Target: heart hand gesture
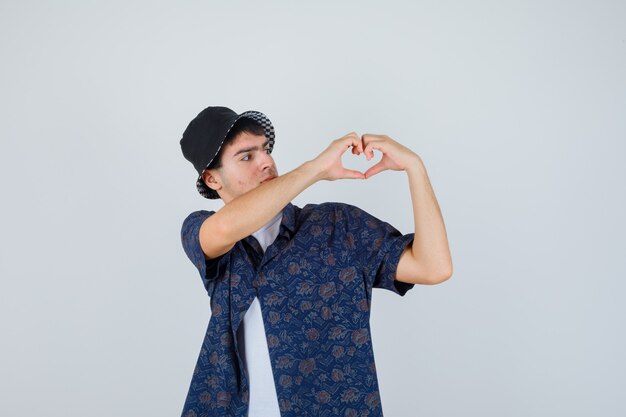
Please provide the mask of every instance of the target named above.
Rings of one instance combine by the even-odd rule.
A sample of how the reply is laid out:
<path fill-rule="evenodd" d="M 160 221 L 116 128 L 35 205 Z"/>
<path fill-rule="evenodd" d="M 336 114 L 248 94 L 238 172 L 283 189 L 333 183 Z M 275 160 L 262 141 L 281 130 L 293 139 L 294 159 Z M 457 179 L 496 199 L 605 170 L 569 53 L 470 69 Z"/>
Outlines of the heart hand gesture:
<path fill-rule="evenodd" d="M 409 149 L 386 135 L 364 134 L 360 139 L 354 131 L 333 141 L 326 150 L 325 150 L 312 161 L 319 173 L 318 179 L 329 180 L 344 179 L 365 179 L 385 170 L 405 170 L 409 167 L 421 162 L 419 156 Z M 354 155 L 364 154 L 369 161 L 374 157 L 373 149 L 379 150 L 383 154 L 382 159 L 375 165 L 371 167 L 364 173 L 354 170 L 343 168 L 341 157 L 349 147 Z"/>

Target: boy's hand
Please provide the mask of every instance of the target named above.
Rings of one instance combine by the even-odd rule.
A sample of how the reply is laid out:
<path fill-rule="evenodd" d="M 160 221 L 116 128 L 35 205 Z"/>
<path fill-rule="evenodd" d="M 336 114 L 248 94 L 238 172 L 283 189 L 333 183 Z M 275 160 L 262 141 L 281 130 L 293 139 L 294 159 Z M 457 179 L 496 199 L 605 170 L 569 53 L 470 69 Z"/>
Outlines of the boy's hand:
<path fill-rule="evenodd" d="M 405 170 L 410 167 L 421 164 L 421 159 L 418 155 L 408 148 L 402 145 L 386 135 L 368 134 L 362 135 L 362 142 L 365 147 L 363 151 L 368 161 L 374 157 L 373 149 L 379 150 L 382 154 L 382 159 L 375 165 L 369 168 L 365 173 L 365 177 L 368 178 L 384 170 Z"/>
<path fill-rule="evenodd" d="M 348 134 L 331 142 L 327 149 L 311 161 L 313 165 L 318 173 L 318 179 L 331 181 L 339 179 L 365 179 L 365 175 L 361 172 L 344 168 L 342 164 L 342 156 L 348 148 L 352 148 L 352 153 L 359 156 L 364 150 L 362 141 L 354 131 Z"/>

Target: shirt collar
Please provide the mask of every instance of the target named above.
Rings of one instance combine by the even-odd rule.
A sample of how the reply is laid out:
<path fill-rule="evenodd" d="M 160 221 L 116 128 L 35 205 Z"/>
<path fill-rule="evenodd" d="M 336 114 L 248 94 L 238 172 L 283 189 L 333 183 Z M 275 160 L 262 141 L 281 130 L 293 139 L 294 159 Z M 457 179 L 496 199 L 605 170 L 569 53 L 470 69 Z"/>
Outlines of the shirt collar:
<path fill-rule="evenodd" d="M 290 239 L 295 234 L 296 226 L 295 218 L 296 214 L 296 210 L 294 205 L 290 202 L 282 209 L 282 216 L 281 225 L 279 231 L 279 235 L 283 235 Z M 252 246 L 259 252 L 263 253 L 257 239 L 253 235 L 249 235 L 242 240 Z"/>
<path fill-rule="evenodd" d="M 289 201 L 282 211 L 283 215 L 281 223 L 286 229 L 290 231 L 292 235 L 295 233 L 295 210 L 294 205 Z M 282 230 L 282 225 L 281 228 Z"/>

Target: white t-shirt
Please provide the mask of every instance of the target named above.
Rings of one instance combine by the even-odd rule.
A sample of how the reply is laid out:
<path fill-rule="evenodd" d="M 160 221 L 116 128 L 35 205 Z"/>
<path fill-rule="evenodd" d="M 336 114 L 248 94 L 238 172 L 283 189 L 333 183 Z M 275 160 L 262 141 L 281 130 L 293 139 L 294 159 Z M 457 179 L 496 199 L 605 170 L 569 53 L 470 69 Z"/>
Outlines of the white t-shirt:
<path fill-rule="evenodd" d="M 239 351 L 244 353 L 242 359 L 246 366 L 248 372 L 249 386 L 249 408 L 248 417 L 280 417 L 280 412 L 269 354 L 265 330 L 258 298 L 256 297 L 246 312 L 237 333 L 238 344 L 244 348 Z M 275 239 L 278 234 L 282 218 L 282 210 L 260 229 L 252 234 L 258 241 L 264 251 Z"/>

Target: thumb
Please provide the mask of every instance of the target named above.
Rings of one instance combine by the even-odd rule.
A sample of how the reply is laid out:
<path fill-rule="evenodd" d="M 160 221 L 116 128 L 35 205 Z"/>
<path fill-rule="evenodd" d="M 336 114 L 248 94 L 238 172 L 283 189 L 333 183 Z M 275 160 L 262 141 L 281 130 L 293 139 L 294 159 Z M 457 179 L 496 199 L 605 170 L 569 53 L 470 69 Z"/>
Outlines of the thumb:
<path fill-rule="evenodd" d="M 342 177 L 344 178 L 357 179 L 366 179 L 365 174 L 359 171 L 354 170 L 344 169 L 342 173 Z"/>
<path fill-rule="evenodd" d="M 385 170 L 386 168 L 382 162 L 382 161 L 369 168 L 364 174 L 365 178 L 368 178 L 380 172 Z"/>

